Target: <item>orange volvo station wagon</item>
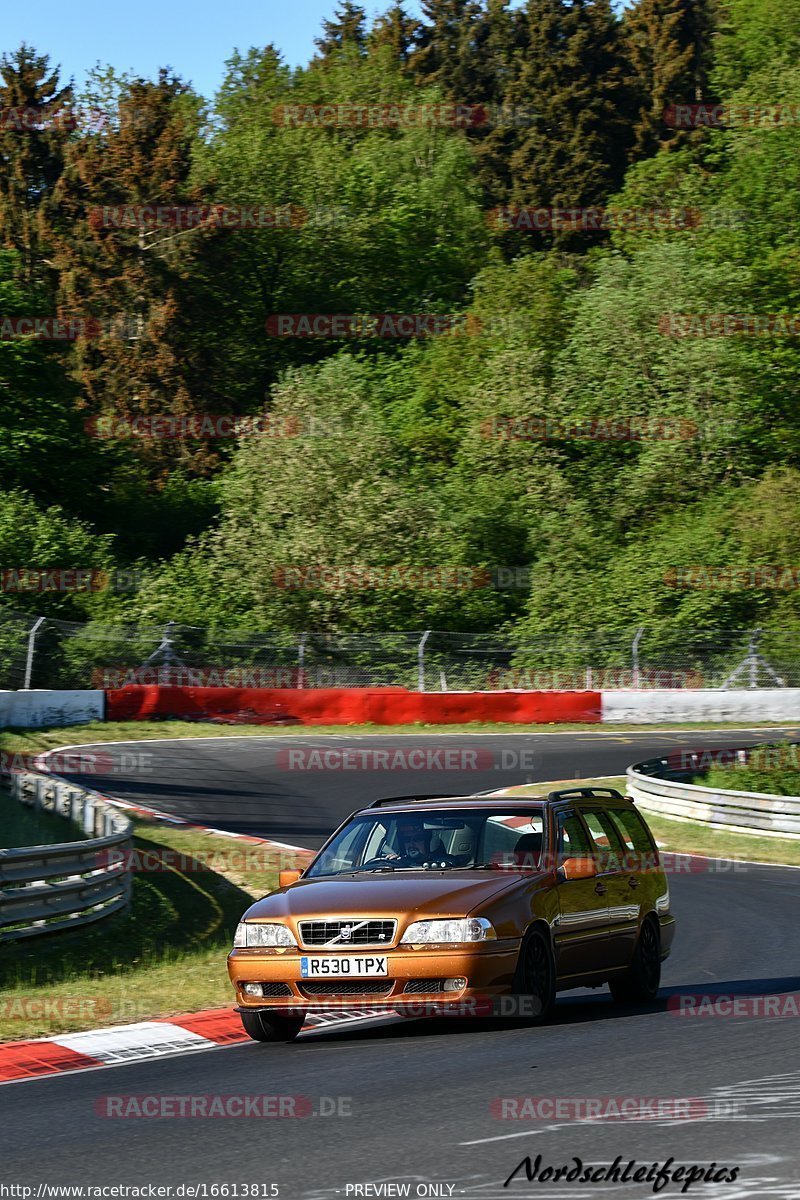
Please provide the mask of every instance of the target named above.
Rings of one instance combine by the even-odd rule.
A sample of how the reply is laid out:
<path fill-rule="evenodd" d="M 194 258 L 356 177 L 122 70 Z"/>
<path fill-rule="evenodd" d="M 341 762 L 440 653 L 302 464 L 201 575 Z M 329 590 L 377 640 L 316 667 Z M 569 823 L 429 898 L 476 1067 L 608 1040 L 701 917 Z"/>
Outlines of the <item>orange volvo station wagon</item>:
<path fill-rule="evenodd" d="M 668 956 L 674 934 L 667 881 L 653 837 L 632 801 L 613 789 L 581 788 L 551 792 L 545 799 L 498 793 L 444 798 L 429 796 L 381 800 L 347 818 L 304 871 L 281 871 L 280 888 L 249 907 L 238 927 L 228 965 L 245 1031 L 257 1041 L 293 1040 L 310 1010 L 379 1005 L 397 1011 L 470 1011 L 470 1002 L 494 1005 L 538 1023 L 547 1018 L 557 991 L 608 984 L 615 1001 L 649 1003 L 658 993 L 662 960 Z"/>

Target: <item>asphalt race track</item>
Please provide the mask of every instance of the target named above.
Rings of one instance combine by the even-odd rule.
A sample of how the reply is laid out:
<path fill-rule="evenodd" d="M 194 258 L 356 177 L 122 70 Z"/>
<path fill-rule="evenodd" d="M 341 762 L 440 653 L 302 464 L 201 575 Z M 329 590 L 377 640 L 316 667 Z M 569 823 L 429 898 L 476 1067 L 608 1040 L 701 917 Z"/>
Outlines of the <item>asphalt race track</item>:
<path fill-rule="evenodd" d="M 414 794 L 419 792 L 464 794 L 523 782 L 623 774 L 630 764 L 681 749 L 735 747 L 775 739 L 775 730 L 729 731 L 538 733 L 468 735 L 462 732 L 445 735 L 277 735 L 143 742 L 79 748 L 84 752 L 95 750 L 110 759 L 108 774 L 64 775 L 111 796 L 209 825 L 317 848 L 348 814 L 376 797 Z M 365 757 L 347 770 L 337 768 L 347 750 Z M 428 769 L 415 769 L 414 750 L 423 757 Z M 389 768 L 379 767 L 381 751 Z"/>
<path fill-rule="evenodd" d="M 653 1162 L 740 1169 L 735 1183 L 669 1183 L 658 1196 L 733 1197 L 800 1197 L 797 1130 L 800 1113 L 799 1006 L 793 1016 L 678 1016 L 667 1004 L 682 994 L 736 995 L 745 1011 L 751 997 L 799 995 L 800 870 L 708 863 L 704 869 L 671 877 L 673 908 L 679 922 L 673 956 L 665 965 L 661 999 L 647 1011 L 618 1008 L 605 990 L 561 996 L 552 1023 L 539 1029 L 512 1022 L 421 1020 L 306 1033 L 293 1045 L 247 1045 L 0 1087 L 1 1180 L 57 1184 L 206 1184 L 205 1197 L 236 1195 L 210 1189 L 218 1184 L 262 1185 L 276 1184 L 282 1200 L 367 1196 L 540 1197 L 643 1197 L 655 1194 L 652 1183 L 529 1182 L 522 1170 L 505 1189 L 503 1184 L 527 1154 L 545 1166 L 610 1164 L 618 1157 L 649 1167 Z M 364 744 L 365 738 L 259 738 L 114 747 L 114 753 L 153 752 L 152 770 L 90 781 L 112 794 L 199 820 L 313 846 L 346 813 L 371 796 L 501 786 L 524 778 L 557 779 L 620 773 L 627 764 L 675 748 L 753 743 L 770 733 L 686 733 L 564 734 L 434 739 L 499 751 L 528 748 L 535 756 L 531 767 L 444 772 L 282 771 L 275 758 L 282 748 Z M 97 1113 L 103 1096 L 305 1096 L 286 1105 L 315 1115 L 268 1119 L 110 1118 Z M 635 1098 L 666 1101 L 665 1112 L 638 1120 L 581 1120 L 581 1109 L 549 1115 L 554 1099 Z M 502 1119 L 502 1098 L 540 1097 L 538 1119 Z M 389 746 L 435 740 L 400 735 L 379 740 Z M 176 970 L 176 1008 L 180 1008 L 180 976 Z"/>

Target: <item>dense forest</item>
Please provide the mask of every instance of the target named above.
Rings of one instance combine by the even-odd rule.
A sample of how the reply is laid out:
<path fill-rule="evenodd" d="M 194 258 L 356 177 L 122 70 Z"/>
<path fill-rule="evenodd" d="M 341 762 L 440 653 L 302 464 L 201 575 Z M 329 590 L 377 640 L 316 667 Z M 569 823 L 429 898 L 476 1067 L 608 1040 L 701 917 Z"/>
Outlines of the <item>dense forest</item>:
<path fill-rule="evenodd" d="M 312 62 L 294 70 L 271 44 L 232 53 L 219 94 L 207 99 L 166 69 L 152 80 L 96 69 L 79 95 L 41 47 L 8 48 L 0 66 L 0 555 L 4 586 L 0 606 L 77 621 L 186 624 L 288 631 L 446 630 L 499 633 L 510 640 L 647 626 L 665 631 L 800 627 L 800 27 L 796 0 L 640 0 L 620 10 L 606 0 L 423 0 L 421 20 L 395 5 L 371 24 L 353 0 L 345 0 L 322 28 Z M 26 588 L 12 573 L 30 568 L 92 569 L 111 586 L 55 591 Z M 350 314 L 318 336 L 300 336 L 295 314 Z M 28 316 L 60 320 L 70 336 L 21 336 Z M 375 336 L 400 329 L 397 314 L 415 314 L 417 336 Z"/>

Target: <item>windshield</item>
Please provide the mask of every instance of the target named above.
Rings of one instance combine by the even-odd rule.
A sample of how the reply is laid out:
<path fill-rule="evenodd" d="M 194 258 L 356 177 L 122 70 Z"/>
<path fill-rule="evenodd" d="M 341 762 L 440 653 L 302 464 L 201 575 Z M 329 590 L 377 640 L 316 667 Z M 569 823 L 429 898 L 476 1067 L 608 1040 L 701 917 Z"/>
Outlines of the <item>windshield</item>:
<path fill-rule="evenodd" d="M 372 811 L 360 815 L 342 829 L 321 852 L 304 874 L 304 878 L 368 871 L 487 869 L 538 870 L 542 851 L 543 819 L 541 810 L 506 808 L 423 813 Z"/>

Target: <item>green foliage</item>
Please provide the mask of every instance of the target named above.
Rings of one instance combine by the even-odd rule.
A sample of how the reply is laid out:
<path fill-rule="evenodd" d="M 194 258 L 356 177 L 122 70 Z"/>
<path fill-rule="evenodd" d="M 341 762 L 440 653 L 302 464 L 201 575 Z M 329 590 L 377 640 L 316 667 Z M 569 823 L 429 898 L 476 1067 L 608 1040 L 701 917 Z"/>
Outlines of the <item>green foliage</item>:
<path fill-rule="evenodd" d="M 759 747 L 749 755 L 747 765 L 725 766 L 716 765 L 703 775 L 695 778 L 692 782 L 701 786 L 715 789 L 800 797 L 800 759 L 797 746 L 787 743 L 779 743 L 774 745 Z"/>
<path fill-rule="evenodd" d="M 60 310 L 95 313 L 110 323 L 103 337 L 58 349 L 28 340 L 0 341 L 0 549 L 6 561 L 69 566 L 135 562 L 145 579 L 137 593 L 48 599 L 52 612 L 99 622 L 122 619 L 284 631 L 447 628 L 542 639 L 647 623 L 663 646 L 687 637 L 692 628 L 800 627 L 796 587 L 676 585 L 678 569 L 797 565 L 800 500 L 800 341 L 792 336 L 671 336 L 670 319 L 688 314 L 800 312 L 800 131 L 795 122 L 701 130 L 676 137 L 660 123 L 663 105 L 709 94 L 735 105 L 800 104 L 800 47 L 795 0 L 732 0 L 720 8 L 677 0 L 639 0 L 622 15 L 606 0 L 425 0 L 420 22 L 395 4 L 373 24 L 348 0 L 324 26 L 318 54 L 307 67 L 288 68 L 273 45 L 234 53 L 220 93 L 208 104 L 166 71 L 150 82 L 95 71 L 88 94 L 115 114 L 109 126 L 26 147 L 0 136 L 9 178 L 39 179 L 23 203 L 0 185 L 0 232 L 14 256 L 0 268 L 0 304 L 7 313 L 42 312 L 55 271 Z M 553 236 L 490 232 L 483 209 L 500 200 L 544 207 L 681 208 L 696 213 L 687 226 Z M 437 125 L 296 123 L 286 114 L 301 105 L 426 105 L 447 101 L 535 108 L 535 122 L 465 130 Z M 460 333 L 412 340 L 280 338 L 265 333 L 272 313 L 464 313 Z M 300 218 L 274 228 L 204 228 L 177 235 L 97 227 L 92 206 L 153 201 L 288 210 Z M 266 414 L 286 436 L 90 442 L 83 419 L 99 413 Z M 9 98 L 61 96 L 45 58 L 23 49 L 1 69 Z M 516 571 L 514 587 L 408 586 L 395 572 L 402 567 Z M 288 570 L 379 570 L 387 584 L 285 586 Z M 65 652 L 76 678 L 95 652 L 90 631 Z M 21 228 L 40 231 L 21 251 Z"/>

